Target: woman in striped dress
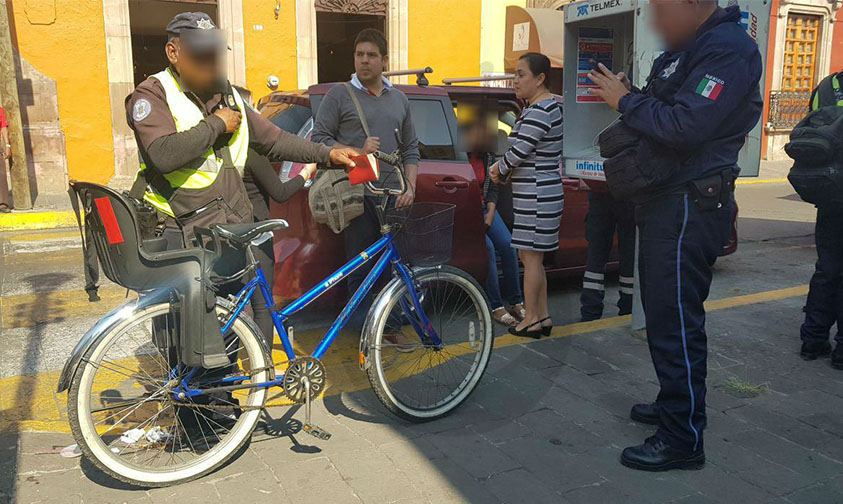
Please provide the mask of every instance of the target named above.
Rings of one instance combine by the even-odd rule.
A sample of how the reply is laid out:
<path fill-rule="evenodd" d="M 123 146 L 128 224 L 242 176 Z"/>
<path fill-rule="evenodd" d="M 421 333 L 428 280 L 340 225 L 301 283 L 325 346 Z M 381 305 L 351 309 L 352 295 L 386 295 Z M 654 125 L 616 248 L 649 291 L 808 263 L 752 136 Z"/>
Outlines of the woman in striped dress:
<path fill-rule="evenodd" d="M 549 91 L 550 61 L 546 56 L 536 53 L 527 53 L 520 57 L 515 73 L 514 86 L 518 97 L 527 100 L 529 104 L 523 111 L 511 134 L 512 144 L 501 161 L 489 171 L 493 181 L 510 179 L 512 184 L 514 223 L 512 239 L 512 246 L 517 249 L 524 268 L 524 290 L 526 314 L 522 322 L 510 328 L 510 334 L 539 338 L 542 334 L 549 335 L 552 325 L 548 310 L 546 276 L 543 265 L 543 253 L 558 249 L 558 235 L 564 200 L 560 168 L 562 148 L 562 109 Z"/>

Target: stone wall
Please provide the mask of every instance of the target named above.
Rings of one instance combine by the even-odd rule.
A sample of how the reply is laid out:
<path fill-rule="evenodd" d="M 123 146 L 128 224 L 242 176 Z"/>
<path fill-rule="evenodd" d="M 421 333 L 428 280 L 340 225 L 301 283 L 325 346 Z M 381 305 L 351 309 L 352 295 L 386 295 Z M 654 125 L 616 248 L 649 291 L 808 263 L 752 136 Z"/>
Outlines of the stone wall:
<path fill-rule="evenodd" d="M 41 73 L 16 53 L 17 82 L 28 168 L 30 179 L 31 191 L 34 196 L 33 206 L 42 208 L 49 207 L 68 207 L 67 188 L 67 161 L 65 145 L 65 136 L 61 128 L 59 118 L 56 82 Z"/>

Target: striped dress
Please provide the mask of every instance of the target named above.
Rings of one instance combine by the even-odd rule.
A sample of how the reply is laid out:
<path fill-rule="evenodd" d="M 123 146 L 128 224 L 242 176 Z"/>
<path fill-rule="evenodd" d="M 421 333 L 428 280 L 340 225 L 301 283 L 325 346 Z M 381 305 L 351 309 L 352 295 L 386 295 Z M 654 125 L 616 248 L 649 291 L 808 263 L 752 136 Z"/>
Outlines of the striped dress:
<path fill-rule="evenodd" d="M 546 252 L 558 249 L 558 234 L 564 203 L 563 186 L 560 169 L 563 133 L 563 121 L 561 107 L 553 98 L 547 98 L 524 109 L 510 136 L 513 143 L 504 156 L 500 165 L 501 175 L 511 172 L 514 221 L 512 243 L 513 248 Z"/>

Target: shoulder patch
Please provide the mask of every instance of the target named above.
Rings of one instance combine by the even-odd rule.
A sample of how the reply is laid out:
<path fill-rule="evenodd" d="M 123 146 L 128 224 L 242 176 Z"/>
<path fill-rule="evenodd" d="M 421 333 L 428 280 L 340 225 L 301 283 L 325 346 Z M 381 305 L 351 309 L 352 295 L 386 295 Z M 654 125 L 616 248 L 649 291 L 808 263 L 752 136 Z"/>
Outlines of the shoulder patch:
<path fill-rule="evenodd" d="M 151 112 L 151 105 L 149 101 L 144 98 L 140 98 L 134 103 L 133 110 L 133 117 L 134 121 L 139 122 L 143 120 L 148 117 Z"/>
<path fill-rule="evenodd" d="M 707 73 L 704 78 L 700 82 L 695 90 L 696 94 L 700 95 L 711 100 L 716 100 L 721 92 L 725 84 L 723 80 Z"/>

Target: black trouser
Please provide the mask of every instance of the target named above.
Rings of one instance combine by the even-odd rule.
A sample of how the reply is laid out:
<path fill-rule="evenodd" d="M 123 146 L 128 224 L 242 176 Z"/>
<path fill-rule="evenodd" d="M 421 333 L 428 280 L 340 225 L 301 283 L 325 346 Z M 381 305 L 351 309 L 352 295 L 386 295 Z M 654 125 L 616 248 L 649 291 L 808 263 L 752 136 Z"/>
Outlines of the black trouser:
<path fill-rule="evenodd" d="M 269 309 L 266 308 L 266 303 L 262 291 L 257 287 L 252 298 L 252 306 L 255 322 L 264 335 L 267 343 L 267 347 L 271 352 L 274 339 L 274 324 Z M 261 243 L 260 245 L 252 249 L 260 265 L 271 291 L 273 287 L 274 277 L 274 269 L 275 261 L 273 245 L 274 240 L 270 238 Z"/>
<path fill-rule="evenodd" d="M 610 256 L 616 230 L 618 237 L 619 269 L 619 315 L 631 314 L 633 289 L 635 233 L 634 204 L 616 200 L 608 193 L 591 191 L 589 195 L 589 208 L 586 221 L 586 238 L 588 242 L 588 249 L 586 269 L 581 296 L 581 314 L 584 319 L 596 319 L 602 317 L 605 288 L 605 268 Z"/>
<path fill-rule="evenodd" d="M 660 385 L 657 401 L 661 419 L 655 436 L 676 449 L 694 450 L 703 449 L 703 431 L 706 425 L 705 409 L 707 344 L 704 303 L 708 295 L 712 277 L 712 267 L 729 236 L 733 205 L 731 201 L 718 209 L 701 211 L 687 194 L 673 194 L 657 198 L 636 207 L 636 221 L 640 229 L 639 272 L 649 348 Z"/>
<path fill-rule="evenodd" d="M 251 299 L 254 320 L 264 337 L 271 351 L 274 338 L 274 325 L 261 290 L 257 287 Z M 230 275 L 245 267 L 245 251 L 226 246 L 222 255 L 214 267 L 215 273 L 222 275 Z M 272 290 L 274 275 L 274 261 L 273 239 L 268 239 L 259 246 L 252 249 L 264 273 L 270 288 Z M 183 236 L 180 230 L 172 228 L 166 228 L 163 235 L 167 240 L 167 250 L 183 249 Z M 242 281 L 232 282 L 218 286 L 217 295 L 224 298 L 230 295 L 236 296 L 249 279 L 245 277 Z"/>
<path fill-rule="evenodd" d="M 843 344 L 843 334 L 841 334 L 841 322 L 843 322 L 843 253 L 843 209 L 818 208 L 815 232 L 815 237 L 818 260 L 811 281 L 805 309 L 805 319 L 800 331 L 802 341 L 807 344 L 828 342 L 831 328 L 837 322 L 837 332 L 835 339 L 838 345 Z"/>
<path fill-rule="evenodd" d="M 343 232 L 346 259 L 351 260 L 377 241 L 381 236 L 377 210 L 381 197 L 367 194 L 364 198 L 364 213 L 350 222 L 348 226 Z M 388 275 L 382 275 L 380 281 L 375 284 L 353 315 L 348 324 L 350 328 L 359 329 L 363 327 L 365 320 L 374 298 L 389 278 Z M 347 279 L 348 298 L 350 299 L 362 283 L 377 260 L 373 259 L 366 264 L 349 275 Z M 390 198 L 389 207 L 394 206 L 394 199 Z"/>

